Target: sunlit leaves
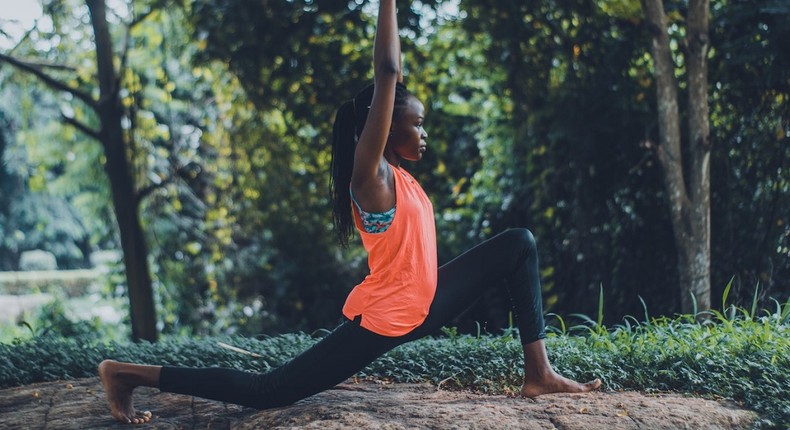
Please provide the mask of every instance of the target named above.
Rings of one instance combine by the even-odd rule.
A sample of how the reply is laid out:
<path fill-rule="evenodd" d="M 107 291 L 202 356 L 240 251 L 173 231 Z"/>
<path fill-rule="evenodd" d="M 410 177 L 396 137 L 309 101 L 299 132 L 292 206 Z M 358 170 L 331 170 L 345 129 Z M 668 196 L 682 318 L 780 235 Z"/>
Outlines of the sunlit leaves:
<path fill-rule="evenodd" d="M 597 0 L 596 2 L 598 7 L 606 14 L 610 16 L 631 21 L 639 21 L 643 17 L 641 6 L 639 0 Z"/>

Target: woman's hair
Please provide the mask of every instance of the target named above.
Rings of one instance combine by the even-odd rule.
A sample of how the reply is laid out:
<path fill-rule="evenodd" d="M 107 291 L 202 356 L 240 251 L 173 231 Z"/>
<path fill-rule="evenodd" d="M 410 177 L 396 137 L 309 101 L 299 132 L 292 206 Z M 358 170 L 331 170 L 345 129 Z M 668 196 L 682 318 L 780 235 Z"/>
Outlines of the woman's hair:
<path fill-rule="evenodd" d="M 355 150 L 357 141 L 365 125 L 372 100 L 374 86 L 371 84 L 358 93 L 354 98 L 346 102 L 338 109 L 333 127 L 332 156 L 330 171 L 330 188 L 333 201 L 333 214 L 334 224 L 338 239 L 342 246 L 348 247 L 348 240 L 354 232 L 354 225 L 351 207 L 350 185 L 353 168 Z M 396 121 L 412 95 L 402 83 L 397 83 L 393 115 L 393 122 Z"/>

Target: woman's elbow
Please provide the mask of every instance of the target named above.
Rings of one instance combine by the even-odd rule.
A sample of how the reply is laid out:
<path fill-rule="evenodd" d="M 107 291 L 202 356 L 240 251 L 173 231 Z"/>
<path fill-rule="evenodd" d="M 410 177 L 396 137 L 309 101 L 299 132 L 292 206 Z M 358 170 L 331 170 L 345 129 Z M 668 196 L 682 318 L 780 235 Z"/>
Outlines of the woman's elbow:
<path fill-rule="evenodd" d="M 396 78 L 401 75 L 402 72 L 400 66 L 397 62 L 386 61 L 377 65 L 375 72 L 375 76 L 380 77 L 390 76 Z"/>

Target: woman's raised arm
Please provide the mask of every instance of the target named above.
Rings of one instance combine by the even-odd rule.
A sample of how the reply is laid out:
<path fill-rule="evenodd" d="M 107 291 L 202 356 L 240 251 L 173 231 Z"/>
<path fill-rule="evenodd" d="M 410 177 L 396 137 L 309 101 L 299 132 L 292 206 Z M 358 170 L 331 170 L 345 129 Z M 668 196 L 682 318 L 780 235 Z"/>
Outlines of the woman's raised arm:
<path fill-rule="evenodd" d="M 366 123 L 359 138 L 355 152 L 354 165 L 351 182 L 355 197 L 368 211 L 386 211 L 394 205 L 394 195 L 387 182 L 388 172 L 385 168 L 383 155 L 392 123 L 395 98 L 396 83 L 401 80 L 401 52 L 396 17 L 395 0 L 380 0 L 373 56 L 375 86 L 371 104 Z"/>

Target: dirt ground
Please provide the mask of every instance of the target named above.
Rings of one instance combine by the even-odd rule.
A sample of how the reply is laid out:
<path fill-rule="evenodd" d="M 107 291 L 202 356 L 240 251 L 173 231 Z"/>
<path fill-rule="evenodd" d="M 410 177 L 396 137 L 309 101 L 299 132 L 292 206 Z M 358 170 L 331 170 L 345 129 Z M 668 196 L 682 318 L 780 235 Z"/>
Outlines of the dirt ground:
<path fill-rule="evenodd" d="M 535 429 L 585 430 L 592 429 L 748 429 L 756 417 L 754 413 L 739 408 L 731 402 L 715 401 L 672 394 L 647 394 L 636 392 L 601 392 L 583 395 L 546 395 L 534 400 L 442 390 L 427 384 L 384 384 L 365 382 L 342 384 L 336 388 L 301 401 L 290 407 L 261 411 L 185 396 L 162 393 L 155 389 L 139 388 L 135 393 L 135 403 L 138 409 L 152 410 L 154 416 L 152 421 L 138 427 L 146 429 Z M 51 382 L 0 390 L 0 429 L 110 429 L 131 427 L 117 422 L 110 417 L 105 396 L 97 377 L 70 381 Z"/>

